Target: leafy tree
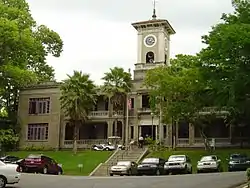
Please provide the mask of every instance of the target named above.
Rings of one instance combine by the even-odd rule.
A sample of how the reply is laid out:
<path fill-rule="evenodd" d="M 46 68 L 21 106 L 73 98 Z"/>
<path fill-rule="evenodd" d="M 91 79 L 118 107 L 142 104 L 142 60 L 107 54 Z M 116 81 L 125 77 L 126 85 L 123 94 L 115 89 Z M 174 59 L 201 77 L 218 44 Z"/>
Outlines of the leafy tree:
<path fill-rule="evenodd" d="M 230 112 L 230 116 L 231 124 L 240 125 L 246 125 L 248 126 L 250 118 L 250 112 L 249 108 L 250 102 L 249 98 L 250 94 L 250 77 L 249 73 L 250 69 L 249 63 L 250 63 L 250 9 L 250 1 L 246 0 L 233 0 L 234 13 L 230 14 L 223 14 L 221 19 L 222 23 L 215 25 L 210 33 L 202 38 L 207 47 L 201 51 L 199 55 L 201 60 L 200 69 L 202 77 L 207 80 L 207 84 L 210 89 L 210 95 L 218 106 L 226 106 Z"/>
<path fill-rule="evenodd" d="M 17 143 L 19 139 L 18 135 L 14 133 L 15 132 L 11 129 L 7 129 L 7 130 L 2 129 L 1 131 L 0 129 L 0 139 L 1 149 L 2 149 L 6 150 L 11 149 L 12 146 L 16 144 L 17 144 Z"/>
<path fill-rule="evenodd" d="M 0 85 L 1 103 L 0 107 L 6 107 L 9 118 L 15 119 L 16 117 L 18 97 L 20 88 L 21 88 L 30 84 L 34 84 L 38 82 L 49 81 L 54 79 L 54 71 L 52 67 L 47 64 L 46 59 L 47 55 L 52 55 L 56 57 L 59 57 L 62 51 L 63 43 L 59 35 L 55 32 L 43 25 L 37 25 L 30 13 L 29 7 L 25 0 L 0 0 L 0 78 Z"/>
<path fill-rule="evenodd" d="M 204 131 L 206 123 L 203 120 L 209 117 L 202 115 L 198 112 L 203 111 L 203 109 L 209 102 L 209 96 L 206 87 L 205 83 L 200 74 L 199 67 L 199 60 L 197 56 L 185 55 L 180 54 L 176 56 L 176 58 L 171 60 L 171 66 L 169 67 L 164 66 L 153 69 L 148 71 L 144 83 L 146 87 L 150 89 L 150 96 L 151 108 L 155 111 L 159 110 L 159 103 L 163 112 L 165 122 L 168 123 L 170 122 L 174 124 L 180 120 L 193 123 L 194 125 L 199 127 L 201 133 L 205 141 L 206 137 Z"/>
<path fill-rule="evenodd" d="M 125 110 L 126 102 L 127 102 L 126 99 L 127 94 L 131 91 L 132 85 L 132 81 L 131 74 L 127 72 L 125 72 L 123 68 L 115 67 L 110 69 L 110 72 L 106 72 L 104 77 L 102 79 L 104 80 L 104 84 L 102 88 L 102 92 L 107 96 L 109 100 L 109 104 L 113 103 L 113 109 L 115 112 L 116 113 L 120 110 Z"/>
<path fill-rule="evenodd" d="M 86 121 L 87 121 L 89 112 L 93 107 L 96 101 L 96 88 L 92 80 L 90 80 L 89 75 L 85 74 L 84 74 L 80 71 L 74 71 L 73 76 L 68 75 L 68 79 L 64 80 L 61 86 L 61 106 L 64 112 L 64 115 L 68 118 L 69 118 L 70 123 L 74 128 L 74 145 L 73 149 L 75 154 L 77 151 L 77 142 L 79 130 L 80 126 Z"/>

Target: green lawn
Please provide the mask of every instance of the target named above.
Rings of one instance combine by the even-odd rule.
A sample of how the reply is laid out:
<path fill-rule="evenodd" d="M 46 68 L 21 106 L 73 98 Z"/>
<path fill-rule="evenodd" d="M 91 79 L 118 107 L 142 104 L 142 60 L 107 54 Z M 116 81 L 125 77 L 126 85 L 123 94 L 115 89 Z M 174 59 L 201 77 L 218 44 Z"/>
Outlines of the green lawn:
<path fill-rule="evenodd" d="M 160 157 L 166 159 L 168 159 L 169 156 L 175 154 L 183 154 L 188 155 L 191 159 L 193 167 L 194 172 L 196 172 L 196 170 L 197 162 L 200 160 L 201 156 L 213 154 L 217 155 L 222 161 L 223 171 L 227 171 L 227 160 L 226 160 L 229 156 L 230 154 L 237 153 L 244 153 L 250 156 L 250 150 L 248 149 L 215 149 L 217 150 L 211 153 L 208 152 L 203 149 L 204 150 L 198 149 L 192 149 L 194 150 L 188 149 L 184 150 L 183 148 L 183 150 L 171 151 L 154 152 L 150 153 L 147 157 Z"/>
<path fill-rule="evenodd" d="M 24 158 L 30 154 L 43 154 L 52 158 L 56 160 L 58 163 L 63 165 L 63 168 L 64 174 L 71 175 L 89 175 L 90 172 L 95 169 L 96 166 L 100 163 L 105 162 L 112 153 L 113 152 L 105 151 L 99 151 L 101 152 L 95 151 L 91 151 L 88 150 L 84 151 L 80 151 L 75 155 L 73 155 L 72 151 L 33 151 L 35 152 L 29 151 L 24 151 L 12 152 L 8 153 L 8 154 Z M 83 164 L 83 167 L 81 171 L 78 167 L 78 164 Z"/>

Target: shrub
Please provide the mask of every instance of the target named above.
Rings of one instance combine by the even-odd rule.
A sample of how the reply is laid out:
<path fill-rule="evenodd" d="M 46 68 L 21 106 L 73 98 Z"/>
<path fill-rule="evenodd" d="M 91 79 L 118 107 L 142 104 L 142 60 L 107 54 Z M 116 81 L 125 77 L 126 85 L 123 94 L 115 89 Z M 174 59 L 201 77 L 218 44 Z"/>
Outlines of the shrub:
<path fill-rule="evenodd" d="M 26 151 L 50 151 L 54 150 L 52 147 L 44 145 L 34 146 L 36 145 L 27 145 L 25 146 L 20 148 L 21 150 Z"/>
<path fill-rule="evenodd" d="M 250 180 L 250 169 L 249 167 L 246 171 L 246 175 L 249 182 Z"/>

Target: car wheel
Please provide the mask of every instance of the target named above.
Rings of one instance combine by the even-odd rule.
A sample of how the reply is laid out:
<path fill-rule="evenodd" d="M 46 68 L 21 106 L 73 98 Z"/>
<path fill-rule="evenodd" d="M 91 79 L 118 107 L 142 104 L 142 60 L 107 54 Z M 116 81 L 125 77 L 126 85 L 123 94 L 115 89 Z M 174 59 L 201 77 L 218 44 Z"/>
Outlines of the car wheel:
<path fill-rule="evenodd" d="M 44 173 L 42 174 L 47 174 L 48 172 L 48 171 L 47 167 L 44 167 L 42 172 Z"/>
<path fill-rule="evenodd" d="M 158 176 L 161 175 L 159 168 L 156 172 L 157 177 Z"/>
<path fill-rule="evenodd" d="M 130 170 L 128 170 L 128 176 L 131 176 L 132 175 L 132 171 Z"/>
<path fill-rule="evenodd" d="M 62 170 L 59 170 L 57 173 L 57 175 L 62 175 Z"/>
<path fill-rule="evenodd" d="M 5 177 L 4 176 L 0 176 L 0 188 L 5 188 L 6 186 L 7 181 Z"/>
<path fill-rule="evenodd" d="M 192 170 L 193 172 L 192 167 L 189 172 L 189 174 L 192 174 Z"/>

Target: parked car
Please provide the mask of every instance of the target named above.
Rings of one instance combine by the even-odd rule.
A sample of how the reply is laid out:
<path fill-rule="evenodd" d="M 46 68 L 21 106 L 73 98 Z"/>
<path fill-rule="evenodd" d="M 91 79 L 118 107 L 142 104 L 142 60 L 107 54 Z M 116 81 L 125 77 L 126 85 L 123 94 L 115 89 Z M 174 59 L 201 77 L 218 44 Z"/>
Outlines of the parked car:
<path fill-rule="evenodd" d="M 109 143 L 107 144 L 96 144 L 92 146 L 92 150 L 99 151 L 112 151 L 118 149 L 122 150 L 126 148 L 122 145 L 117 145 L 117 148 L 116 146 Z"/>
<path fill-rule="evenodd" d="M 5 163 L 14 164 L 16 164 L 22 160 L 21 158 L 15 156 L 7 155 L 5 156 L 0 158 L 1 161 Z"/>
<path fill-rule="evenodd" d="M 219 156 L 214 155 L 210 155 L 208 156 L 204 156 L 200 159 L 201 160 L 197 162 L 197 173 L 208 172 L 221 172 L 222 170 L 221 160 L 217 157 Z"/>
<path fill-rule="evenodd" d="M 0 188 L 5 188 L 6 184 L 15 184 L 19 182 L 20 180 L 21 175 L 20 174 L 19 170 L 18 165 L 14 164 L 5 164 L 4 162 L 0 161 Z"/>
<path fill-rule="evenodd" d="M 192 166 L 191 161 L 189 157 L 185 155 L 171 155 L 166 163 L 165 162 L 164 169 L 166 174 L 170 174 L 185 173 L 192 174 Z"/>
<path fill-rule="evenodd" d="M 57 163 L 56 161 L 49 157 L 44 155 L 34 155 L 32 154 L 28 156 L 19 163 L 20 171 L 23 172 L 34 172 L 46 174 L 55 174 L 59 175 L 63 173 L 62 167 L 58 164 Z"/>
<path fill-rule="evenodd" d="M 244 171 L 248 168 L 250 168 L 250 159 L 247 155 L 243 154 L 231 154 L 228 160 L 228 171 Z"/>
<path fill-rule="evenodd" d="M 138 175 L 163 175 L 164 173 L 164 166 L 165 160 L 160 158 L 145 158 L 140 164 L 139 166 L 138 164 L 137 171 Z"/>
<path fill-rule="evenodd" d="M 116 175 L 120 175 L 120 176 L 124 175 L 128 175 L 128 176 L 132 175 L 136 175 L 137 173 L 137 164 L 135 162 L 131 161 L 119 161 L 116 165 L 111 167 L 110 170 L 110 176 Z"/>

